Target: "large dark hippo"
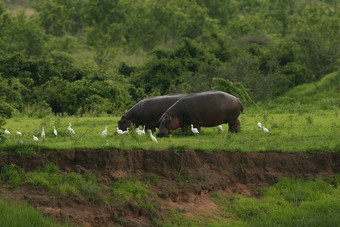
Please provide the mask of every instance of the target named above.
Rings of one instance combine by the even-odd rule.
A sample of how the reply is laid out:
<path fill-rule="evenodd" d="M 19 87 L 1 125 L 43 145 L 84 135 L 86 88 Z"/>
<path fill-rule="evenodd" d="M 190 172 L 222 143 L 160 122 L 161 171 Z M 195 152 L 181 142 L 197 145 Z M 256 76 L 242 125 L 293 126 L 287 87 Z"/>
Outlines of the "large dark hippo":
<path fill-rule="evenodd" d="M 154 132 L 156 127 L 158 127 L 160 118 L 165 111 L 173 104 L 185 95 L 181 94 L 172 94 L 170 95 L 160 96 L 156 96 L 147 98 L 140 101 L 136 104 L 124 114 L 118 122 L 118 126 L 121 130 L 125 131 L 132 123 L 137 127 L 140 125 L 145 125 L 146 130 L 150 129 Z"/>
<path fill-rule="evenodd" d="M 187 127 L 191 124 L 201 132 L 201 126 L 206 127 L 213 127 L 224 123 L 228 123 L 230 132 L 240 132 L 240 124 L 238 117 L 243 110 L 243 107 L 239 99 L 227 93 L 219 91 L 208 91 L 206 92 L 190 94 L 180 99 L 165 111 L 160 120 L 160 125 L 157 133 L 157 137 L 168 136 L 170 131 L 182 127 Z"/>

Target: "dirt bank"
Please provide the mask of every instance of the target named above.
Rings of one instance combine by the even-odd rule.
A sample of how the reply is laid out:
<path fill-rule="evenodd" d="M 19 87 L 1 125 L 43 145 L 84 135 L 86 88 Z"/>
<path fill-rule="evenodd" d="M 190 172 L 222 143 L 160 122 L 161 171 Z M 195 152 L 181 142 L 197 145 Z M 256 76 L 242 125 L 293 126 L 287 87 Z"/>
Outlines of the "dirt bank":
<path fill-rule="evenodd" d="M 321 152 L 313 154 L 306 153 L 296 154 L 274 153 L 247 153 L 229 152 L 207 153 L 195 151 L 188 151 L 176 153 L 170 150 L 155 150 L 151 151 L 141 150 L 69 150 L 65 151 L 46 151 L 48 155 L 17 156 L 11 155 L 0 157 L 0 167 L 12 163 L 22 167 L 27 171 L 33 170 L 50 162 L 56 163 L 62 171 L 83 173 L 89 171 L 95 174 L 103 184 L 115 181 L 119 178 L 134 175 L 142 178 L 148 175 L 156 175 L 159 180 L 157 185 L 150 188 L 164 202 L 157 207 L 158 213 L 152 213 L 142 208 L 130 204 L 120 207 L 105 205 L 100 206 L 87 203 L 71 196 L 61 196 L 57 198 L 49 195 L 43 190 L 31 187 L 27 185 L 15 191 L 11 191 L 1 186 L 2 197 L 10 199 L 26 199 L 46 213 L 50 214 L 59 220 L 69 220 L 77 224 L 82 224 L 86 226 L 110 226 L 120 222 L 122 216 L 127 221 L 127 225 L 145 226 L 150 225 L 154 218 L 160 218 L 168 207 L 186 207 L 188 212 L 201 208 L 212 209 L 217 209 L 207 195 L 213 191 L 221 191 L 225 193 L 240 193 L 250 195 L 256 195 L 256 188 L 272 185 L 282 177 L 303 177 L 332 175 L 340 172 L 340 153 L 327 153 Z"/>

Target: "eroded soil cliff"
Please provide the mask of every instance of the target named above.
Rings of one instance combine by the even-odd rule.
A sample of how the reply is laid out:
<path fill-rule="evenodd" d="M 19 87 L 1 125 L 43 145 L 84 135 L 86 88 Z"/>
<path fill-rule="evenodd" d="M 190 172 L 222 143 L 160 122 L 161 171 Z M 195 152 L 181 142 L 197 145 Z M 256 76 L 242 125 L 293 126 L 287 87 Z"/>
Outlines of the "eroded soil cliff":
<path fill-rule="evenodd" d="M 81 174 L 88 171 L 94 174 L 99 178 L 102 185 L 112 185 L 117 179 L 134 175 L 141 179 L 147 176 L 157 176 L 157 185 L 153 185 L 149 188 L 157 198 L 156 211 L 151 211 L 131 203 L 127 203 L 121 206 L 116 206 L 112 203 L 94 204 L 80 199 L 72 195 L 52 195 L 42 187 L 34 187 L 27 184 L 15 190 L 8 189 L 4 184 L 0 188 L 1 197 L 10 200 L 26 200 L 42 211 L 52 216 L 58 220 L 65 220 L 86 226 L 115 226 L 124 218 L 124 225 L 133 226 L 149 226 L 156 219 L 161 220 L 167 213 L 169 207 L 176 208 L 185 208 L 186 215 L 193 215 L 198 210 L 206 210 L 213 213 L 219 208 L 209 199 L 209 193 L 216 191 L 229 194 L 234 193 L 240 193 L 253 196 L 257 196 L 257 188 L 273 185 L 282 177 L 304 177 L 333 175 L 340 172 L 340 153 L 329 153 L 321 152 L 312 154 L 308 153 L 291 154 L 283 153 L 251 153 L 223 152 L 207 153 L 196 151 L 175 152 L 170 150 L 66 150 L 64 151 L 44 151 L 44 155 L 39 154 L 28 156 L 9 155 L 0 157 L 0 167 L 9 164 L 15 164 L 23 168 L 27 171 L 33 171 L 39 166 L 43 166 L 51 162 L 57 165 L 63 173 L 76 172 Z"/>

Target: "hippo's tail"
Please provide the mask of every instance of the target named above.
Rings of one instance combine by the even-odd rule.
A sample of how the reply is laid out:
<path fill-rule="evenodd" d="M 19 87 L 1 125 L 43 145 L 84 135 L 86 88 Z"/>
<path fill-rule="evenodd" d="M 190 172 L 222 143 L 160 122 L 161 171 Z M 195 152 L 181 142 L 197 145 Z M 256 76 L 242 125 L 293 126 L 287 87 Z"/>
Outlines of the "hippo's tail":
<path fill-rule="evenodd" d="M 241 112 L 243 112 L 243 105 L 241 103 Z"/>

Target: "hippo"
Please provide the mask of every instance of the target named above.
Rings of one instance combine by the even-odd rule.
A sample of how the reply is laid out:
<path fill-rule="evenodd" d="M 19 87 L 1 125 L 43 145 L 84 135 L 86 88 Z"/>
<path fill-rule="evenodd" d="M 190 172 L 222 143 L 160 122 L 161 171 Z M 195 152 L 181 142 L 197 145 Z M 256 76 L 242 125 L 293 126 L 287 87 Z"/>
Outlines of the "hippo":
<path fill-rule="evenodd" d="M 239 99 L 232 95 L 221 91 L 207 91 L 205 92 L 189 94 L 179 100 L 167 109 L 160 119 L 160 125 L 157 134 L 158 137 L 168 136 L 171 130 L 177 129 L 178 127 L 186 128 L 192 124 L 199 132 L 201 135 L 201 126 L 206 127 L 213 127 L 224 123 L 229 125 L 229 132 L 240 132 L 240 124 L 238 117 L 243 110 L 243 106 Z"/>
<path fill-rule="evenodd" d="M 159 124 L 159 120 L 163 113 L 173 104 L 185 95 L 181 94 L 171 94 L 169 95 L 159 96 L 155 96 L 144 99 L 140 101 L 127 111 L 121 118 L 118 122 L 118 128 L 124 131 L 128 129 L 132 123 L 137 127 L 141 125 L 145 125 L 145 130 L 151 129 L 154 133 Z"/>

